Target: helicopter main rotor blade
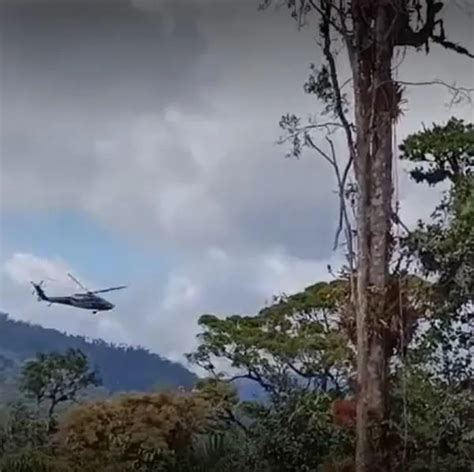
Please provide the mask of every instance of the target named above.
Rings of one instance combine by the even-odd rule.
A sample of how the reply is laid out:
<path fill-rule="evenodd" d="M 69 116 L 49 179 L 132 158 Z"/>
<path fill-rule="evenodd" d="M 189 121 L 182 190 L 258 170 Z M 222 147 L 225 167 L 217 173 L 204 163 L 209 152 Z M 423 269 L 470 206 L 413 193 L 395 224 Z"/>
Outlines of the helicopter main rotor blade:
<path fill-rule="evenodd" d="M 87 292 L 90 293 L 92 292 L 88 289 L 80 282 L 73 276 L 69 273 L 67 275 L 81 288 Z"/>
<path fill-rule="evenodd" d="M 105 289 L 89 292 L 90 293 L 95 294 L 99 293 L 103 293 L 111 291 L 124 289 L 128 287 L 125 286 L 119 286 L 117 287 L 113 287 Z"/>

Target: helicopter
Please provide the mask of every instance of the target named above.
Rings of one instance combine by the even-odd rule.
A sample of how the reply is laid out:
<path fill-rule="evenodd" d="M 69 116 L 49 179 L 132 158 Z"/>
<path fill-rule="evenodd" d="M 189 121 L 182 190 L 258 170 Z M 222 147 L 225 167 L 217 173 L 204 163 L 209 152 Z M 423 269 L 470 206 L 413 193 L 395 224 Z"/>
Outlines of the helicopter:
<path fill-rule="evenodd" d="M 76 283 L 85 293 L 78 293 L 68 296 L 57 296 L 53 297 L 47 296 L 43 288 L 43 281 L 37 283 L 31 282 L 34 288 L 33 294 L 37 294 L 38 301 L 44 301 L 49 302 L 49 306 L 53 303 L 67 305 L 82 309 L 91 310 L 93 314 L 103 311 L 108 311 L 113 309 L 115 305 L 111 303 L 103 298 L 96 295 L 97 294 L 126 288 L 126 286 L 118 286 L 100 290 L 92 291 L 88 289 L 73 276 L 68 273 L 68 277 Z"/>

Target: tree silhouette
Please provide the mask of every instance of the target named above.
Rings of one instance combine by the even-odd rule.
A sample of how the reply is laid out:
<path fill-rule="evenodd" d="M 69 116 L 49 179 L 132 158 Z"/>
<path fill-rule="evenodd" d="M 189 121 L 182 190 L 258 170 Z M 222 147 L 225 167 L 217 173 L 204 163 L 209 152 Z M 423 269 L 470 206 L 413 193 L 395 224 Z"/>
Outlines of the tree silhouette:
<path fill-rule="evenodd" d="M 27 396 L 36 400 L 38 406 L 47 403 L 47 414 L 50 427 L 53 428 L 55 411 L 61 403 L 76 401 L 79 393 L 87 388 L 100 385 L 101 381 L 96 371 L 90 369 L 87 358 L 80 350 L 70 349 L 64 354 L 54 352 L 46 354 L 42 353 L 38 354 L 36 358 L 26 363 L 22 371 L 20 381 L 20 388 Z"/>

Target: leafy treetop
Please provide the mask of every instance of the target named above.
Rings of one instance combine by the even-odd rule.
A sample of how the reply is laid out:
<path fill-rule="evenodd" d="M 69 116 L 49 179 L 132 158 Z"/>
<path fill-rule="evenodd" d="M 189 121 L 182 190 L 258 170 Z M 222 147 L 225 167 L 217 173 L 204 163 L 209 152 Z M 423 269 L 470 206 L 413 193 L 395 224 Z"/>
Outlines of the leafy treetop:
<path fill-rule="evenodd" d="M 60 403 L 76 401 L 78 394 L 83 390 L 95 386 L 99 386 L 101 382 L 97 372 L 90 369 L 87 357 L 80 350 L 70 349 L 64 354 L 54 352 L 46 354 L 42 353 L 38 354 L 36 358 L 27 362 L 22 371 L 20 381 L 20 388 L 27 396 L 34 398 L 39 406 L 45 402 L 49 403 L 48 415 L 51 420 L 56 408 Z"/>

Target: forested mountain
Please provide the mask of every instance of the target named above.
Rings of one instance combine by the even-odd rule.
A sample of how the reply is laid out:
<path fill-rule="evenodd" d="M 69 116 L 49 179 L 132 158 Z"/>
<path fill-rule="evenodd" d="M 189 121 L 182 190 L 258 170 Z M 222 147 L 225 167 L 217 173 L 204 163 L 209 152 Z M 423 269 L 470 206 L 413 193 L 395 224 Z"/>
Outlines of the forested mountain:
<path fill-rule="evenodd" d="M 91 366 L 98 368 L 105 389 L 111 393 L 123 391 L 146 391 L 157 388 L 176 387 L 180 386 L 187 387 L 193 386 L 198 378 L 183 366 L 168 360 L 143 348 L 109 344 L 102 340 L 88 340 L 83 337 L 68 335 L 53 329 L 47 329 L 40 326 L 14 320 L 4 313 L 0 313 L 0 384 L 3 390 L 12 388 L 14 374 L 25 360 L 34 356 L 38 353 L 55 351 L 62 352 L 70 348 L 79 349 L 88 356 Z"/>

